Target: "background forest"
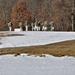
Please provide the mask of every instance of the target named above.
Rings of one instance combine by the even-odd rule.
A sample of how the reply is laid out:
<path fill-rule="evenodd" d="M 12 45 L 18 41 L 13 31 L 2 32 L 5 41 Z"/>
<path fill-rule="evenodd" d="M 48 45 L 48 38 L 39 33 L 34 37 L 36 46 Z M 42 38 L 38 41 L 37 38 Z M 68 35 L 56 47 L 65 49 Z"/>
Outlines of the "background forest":
<path fill-rule="evenodd" d="M 9 29 L 7 24 L 11 21 L 13 25 L 13 29 L 18 27 L 18 23 L 20 22 L 27 21 L 33 21 L 34 19 L 38 19 L 37 20 L 42 22 L 45 21 L 54 21 L 54 26 L 56 31 L 74 31 L 75 29 L 75 25 L 74 27 L 75 21 L 75 13 L 74 9 L 75 5 L 75 1 L 73 0 L 0 0 L 0 30 L 7 30 Z"/>

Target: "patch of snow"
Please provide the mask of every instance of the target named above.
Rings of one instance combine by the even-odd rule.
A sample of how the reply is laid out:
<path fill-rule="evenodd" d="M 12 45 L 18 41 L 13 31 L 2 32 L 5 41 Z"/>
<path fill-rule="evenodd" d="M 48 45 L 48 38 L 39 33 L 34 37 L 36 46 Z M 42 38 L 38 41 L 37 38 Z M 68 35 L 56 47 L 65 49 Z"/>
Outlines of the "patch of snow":
<path fill-rule="evenodd" d="M 23 31 L 19 32 L 10 32 L 11 33 L 23 34 L 26 36 L 18 36 L 6 37 L 2 38 L 1 41 L 2 45 L 1 43 L 0 48 L 12 47 L 16 47 L 29 46 L 38 45 L 42 45 L 54 43 L 68 40 L 75 40 L 75 32 L 52 32 L 42 31 L 44 32 L 40 31 L 42 32 L 38 31 L 30 31 L 24 32 L 26 31 Z M 8 33 L 9 33 L 9 32 L 8 32 Z"/>
<path fill-rule="evenodd" d="M 0 56 L 0 75 L 75 75 L 75 58 L 71 57 L 66 57 L 68 56 L 64 57 L 60 57 L 62 58 L 56 57 L 55 57 L 47 55 L 46 57 L 40 57 L 42 58 L 39 57 L 29 56 L 22 54 L 24 55 L 17 56 L 19 57 L 15 57 L 12 55 L 8 55 Z"/>
<path fill-rule="evenodd" d="M 16 32 L 22 31 L 22 29 L 21 28 L 17 28 L 13 30 Z"/>

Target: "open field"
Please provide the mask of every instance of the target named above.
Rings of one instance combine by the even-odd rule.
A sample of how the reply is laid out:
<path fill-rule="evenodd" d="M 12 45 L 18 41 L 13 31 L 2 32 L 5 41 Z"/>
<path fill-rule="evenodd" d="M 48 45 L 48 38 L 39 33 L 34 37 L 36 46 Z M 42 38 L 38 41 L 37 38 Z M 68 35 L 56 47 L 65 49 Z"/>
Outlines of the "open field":
<path fill-rule="evenodd" d="M 0 36 L 1 38 L 0 51 L 0 55 L 11 54 L 15 54 L 15 56 L 19 55 L 23 53 L 27 53 L 28 55 L 43 56 L 45 56 L 41 54 L 49 54 L 55 56 L 60 56 L 58 57 L 63 56 L 75 56 L 75 33 L 73 32 L 0 32 L 0 35 L 3 35 L 6 37 L 2 37 Z M 64 41 L 66 42 L 61 42 Z M 10 36 L 12 37 L 9 37 Z M 73 41 L 70 41 L 71 40 Z"/>
<path fill-rule="evenodd" d="M 9 32 L 4 33 L 5 35 L 8 34 L 12 35 L 13 34 L 21 34 L 26 36 L 18 36 L 14 35 L 10 37 L 11 36 L 1 37 L 0 42 L 1 42 L 0 47 L 0 75 L 74 75 L 75 73 L 75 57 L 74 59 L 75 55 L 75 33 L 73 32 L 11 32 L 13 33 Z"/>
<path fill-rule="evenodd" d="M 26 53 L 30 55 L 38 55 L 42 56 L 42 54 L 48 54 L 59 57 L 64 56 L 75 56 L 75 40 L 71 41 L 62 42 L 53 44 L 52 44 L 40 46 L 35 46 L 25 47 L 11 48 L 6 48 L 0 49 L 0 55 L 8 54 L 12 54 L 19 55 L 22 53 Z"/>

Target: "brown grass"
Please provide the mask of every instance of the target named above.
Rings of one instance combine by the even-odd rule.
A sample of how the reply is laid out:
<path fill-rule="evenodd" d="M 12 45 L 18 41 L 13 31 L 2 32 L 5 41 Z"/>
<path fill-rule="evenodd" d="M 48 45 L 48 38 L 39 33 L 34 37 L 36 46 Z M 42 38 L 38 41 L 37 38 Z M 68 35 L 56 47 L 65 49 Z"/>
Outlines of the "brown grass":
<path fill-rule="evenodd" d="M 0 37 L 5 37 L 10 36 L 8 37 L 13 36 L 25 36 L 22 34 L 1 34 L 0 32 Z"/>
<path fill-rule="evenodd" d="M 9 54 L 15 54 L 15 56 L 20 55 L 22 53 L 28 53 L 30 55 L 36 55 L 34 56 L 38 55 L 41 56 L 43 54 L 49 54 L 55 56 L 61 57 L 62 56 L 74 56 L 75 58 L 75 40 L 71 41 L 69 41 L 58 43 L 52 44 L 41 46 L 36 46 L 26 47 L 12 48 L 8 48 L 0 49 L 0 55 Z"/>
<path fill-rule="evenodd" d="M 7 36 L 25 36 L 22 34 L 7 34 Z"/>

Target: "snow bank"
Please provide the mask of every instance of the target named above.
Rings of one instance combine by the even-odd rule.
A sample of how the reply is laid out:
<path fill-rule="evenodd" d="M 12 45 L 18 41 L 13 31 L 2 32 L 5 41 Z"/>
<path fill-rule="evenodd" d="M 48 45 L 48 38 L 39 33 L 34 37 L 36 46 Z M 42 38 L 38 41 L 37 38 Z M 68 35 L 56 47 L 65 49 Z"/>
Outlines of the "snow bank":
<path fill-rule="evenodd" d="M 1 40 L 2 45 L 1 43 L 0 48 L 12 47 L 16 47 L 29 46 L 38 45 L 42 45 L 54 43 L 68 40 L 75 40 L 75 32 L 48 32 L 44 31 L 42 32 L 38 32 L 34 31 L 33 33 L 33 31 L 29 32 L 30 31 L 27 32 L 23 31 L 25 32 L 21 31 L 23 32 L 12 32 L 14 33 L 23 34 L 26 36 L 17 36 L 13 37 L 15 36 L 11 37 L 6 37 L 2 39 Z"/>

